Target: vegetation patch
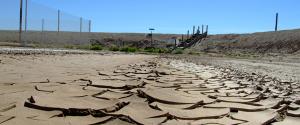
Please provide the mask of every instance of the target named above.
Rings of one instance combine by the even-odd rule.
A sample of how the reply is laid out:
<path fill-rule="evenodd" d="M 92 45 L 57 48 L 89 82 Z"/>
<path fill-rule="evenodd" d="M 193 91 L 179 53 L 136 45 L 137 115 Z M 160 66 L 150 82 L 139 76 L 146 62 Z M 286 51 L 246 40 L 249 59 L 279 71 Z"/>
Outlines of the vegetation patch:
<path fill-rule="evenodd" d="M 120 48 L 115 46 L 111 47 L 110 46 L 109 51 L 120 51 Z"/>
<path fill-rule="evenodd" d="M 144 52 L 155 53 L 169 53 L 169 50 L 167 49 L 161 48 L 147 47 L 144 49 Z"/>
<path fill-rule="evenodd" d="M 179 48 L 178 48 L 174 50 L 173 53 L 174 54 L 183 54 L 183 49 Z"/>
<path fill-rule="evenodd" d="M 138 51 L 138 49 L 134 47 L 124 47 L 119 50 L 122 52 L 134 52 Z"/>
<path fill-rule="evenodd" d="M 103 50 L 102 46 L 100 45 L 91 45 L 90 48 L 90 50 Z"/>

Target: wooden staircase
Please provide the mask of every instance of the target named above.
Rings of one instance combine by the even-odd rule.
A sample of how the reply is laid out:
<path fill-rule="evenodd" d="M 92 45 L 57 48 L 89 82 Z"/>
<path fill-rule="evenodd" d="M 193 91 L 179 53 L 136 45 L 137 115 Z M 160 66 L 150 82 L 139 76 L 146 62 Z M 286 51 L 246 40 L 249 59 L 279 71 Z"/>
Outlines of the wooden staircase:
<path fill-rule="evenodd" d="M 199 33 L 193 34 L 192 36 L 183 42 L 182 42 L 176 47 L 181 47 L 185 49 L 186 48 L 188 48 L 194 45 L 198 42 L 202 40 L 202 39 L 207 37 L 207 32 L 201 34 Z"/>

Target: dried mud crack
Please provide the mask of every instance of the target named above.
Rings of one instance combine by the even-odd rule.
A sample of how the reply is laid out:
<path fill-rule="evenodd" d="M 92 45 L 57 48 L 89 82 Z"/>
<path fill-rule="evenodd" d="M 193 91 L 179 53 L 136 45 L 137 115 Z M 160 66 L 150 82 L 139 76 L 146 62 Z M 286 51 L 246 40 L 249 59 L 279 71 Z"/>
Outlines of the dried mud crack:
<path fill-rule="evenodd" d="M 109 70 L 101 70 L 88 69 L 87 71 L 92 73 L 87 74 L 76 71 L 71 77 L 57 79 L 56 77 L 50 77 L 45 81 L 41 78 L 37 78 L 31 81 L 27 81 L 28 85 L 20 84 L 14 81 L 8 81 L 2 83 L 14 83 L 13 85 L 7 84 L 0 84 L 2 93 L 0 99 L 7 100 L 8 103 L 0 103 L 0 124 L 14 124 L 14 121 L 22 120 L 29 124 L 46 124 L 52 122 L 56 124 L 88 124 L 92 125 L 105 124 L 138 124 L 136 125 L 168 124 L 264 124 L 262 125 L 292 123 L 296 124 L 300 122 L 300 85 L 296 82 L 284 82 L 279 79 L 253 73 L 250 74 L 230 69 L 204 65 L 198 65 L 182 61 L 162 58 L 154 58 L 149 60 L 145 60 L 141 62 L 115 66 Z M 21 106 L 15 100 L 9 98 L 22 95 Z M 15 110 L 27 115 L 21 116 L 17 114 L 12 115 Z M 22 88 L 24 91 L 16 93 L 18 87 Z M 41 82 L 31 82 L 33 81 L 43 81 Z M 89 74 L 95 74 L 91 76 Z"/>

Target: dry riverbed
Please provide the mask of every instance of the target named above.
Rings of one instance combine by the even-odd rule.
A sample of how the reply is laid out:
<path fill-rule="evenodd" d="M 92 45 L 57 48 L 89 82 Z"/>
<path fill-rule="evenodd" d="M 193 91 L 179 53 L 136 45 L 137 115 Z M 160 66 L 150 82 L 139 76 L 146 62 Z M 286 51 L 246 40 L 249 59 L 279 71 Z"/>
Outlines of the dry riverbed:
<path fill-rule="evenodd" d="M 15 125 L 15 124 L 30 125 L 36 124 L 41 125 L 55 124 L 60 125 L 105 124 L 109 125 L 142 124 L 150 125 L 155 124 L 193 124 L 273 124 L 277 125 L 284 124 L 296 124 L 300 122 L 300 86 L 298 82 L 290 81 L 285 81 L 268 76 L 255 73 L 244 72 L 232 68 L 219 66 L 198 61 L 199 65 L 179 59 L 169 58 L 163 58 L 156 56 L 147 55 L 109 54 L 110 53 L 101 54 L 97 53 L 87 54 L 49 55 L 39 54 L 24 55 L 0 54 L 0 124 Z"/>

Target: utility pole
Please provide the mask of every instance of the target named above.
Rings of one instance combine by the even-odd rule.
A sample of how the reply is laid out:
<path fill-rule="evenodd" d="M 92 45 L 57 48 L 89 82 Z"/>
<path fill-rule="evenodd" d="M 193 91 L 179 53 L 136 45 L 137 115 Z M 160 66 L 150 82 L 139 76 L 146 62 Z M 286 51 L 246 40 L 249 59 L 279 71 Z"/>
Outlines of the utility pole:
<path fill-rule="evenodd" d="M 22 42 L 22 25 L 23 11 L 22 13 L 23 7 L 23 0 L 20 0 L 20 16 L 19 29 L 19 41 L 22 46 L 25 46 L 25 44 L 26 43 Z"/>
<path fill-rule="evenodd" d="M 28 0 L 24 1 L 26 2 L 25 7 L 25 32 L 27 32 L 27 26 L 28 22 L 26 21 L 28 21 L 27 17 L 28 13 Z"/>
<path fill-rule="evenodd" d="M 89 20 L 89 32 L 91 32 L 91 27 L 92 23 L 91 25 L 91 20 Z"/>
<path fill-rule="evenodd" d="M 276 18 L 275 27 L 275 31 L 278 31 L 278 18 L 279 14 L 277 12 L 276 14 Z"/>
<path fill-rule="evenodd" d="M 60 32 L 60 10 L 58 10 L 58 27 L 57 31 Z"/>

